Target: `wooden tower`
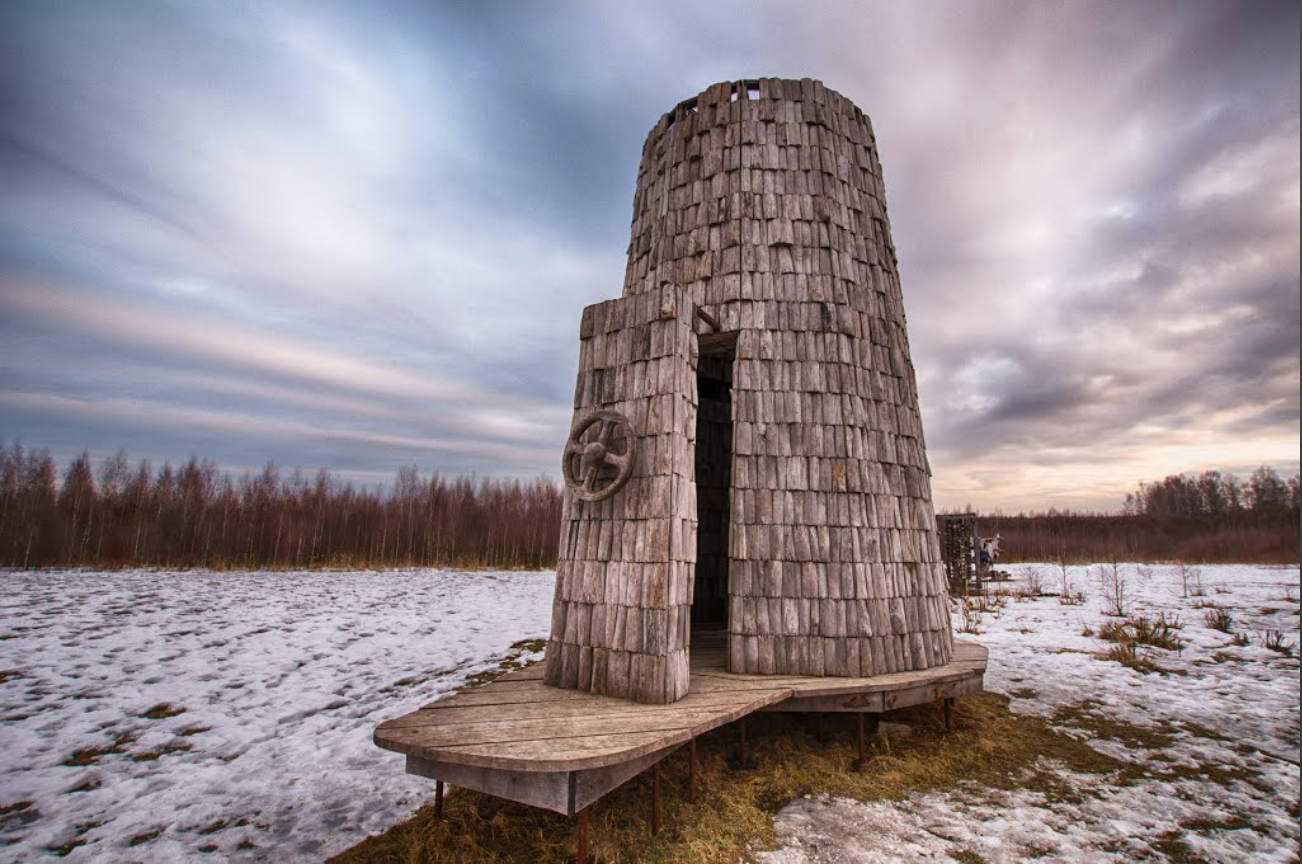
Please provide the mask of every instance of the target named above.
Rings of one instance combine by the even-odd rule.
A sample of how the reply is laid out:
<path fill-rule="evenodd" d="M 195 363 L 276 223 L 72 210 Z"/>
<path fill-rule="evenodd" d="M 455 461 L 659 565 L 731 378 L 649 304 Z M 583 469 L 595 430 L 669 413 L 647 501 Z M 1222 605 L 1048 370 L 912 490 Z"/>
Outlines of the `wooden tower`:
<path fill-rule="evenodd" d="M 687 695 L 693 631 L 725 632 L 730 672 L 814 676 L 866 676 L 928 668 L 949 662 L 952 647 L 947 598 L 901 292 L 874 136 L 868 118 L 850 101 L 814 80 L 763 80 L 716 84 L 662 117 L 645 142 L 634 198 L 632 231 L 622 296 L 583 310 L 574 424 L 562 458 L 567 495 L 545 678 L 549 684 L 652 703 L 670 703 Z"/>

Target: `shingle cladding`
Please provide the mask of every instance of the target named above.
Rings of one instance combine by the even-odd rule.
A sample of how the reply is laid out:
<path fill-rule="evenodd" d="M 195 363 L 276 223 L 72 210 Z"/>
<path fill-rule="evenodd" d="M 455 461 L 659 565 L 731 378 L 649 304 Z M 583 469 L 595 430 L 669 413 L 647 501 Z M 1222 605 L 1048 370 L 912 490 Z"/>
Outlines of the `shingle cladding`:
<path fill-rule="evenodd" d="M 673 702 L 686 695 L 697 541 L 696 445 L 700 354 L 706 342 L 728 334 L 732 427 L 727 549 L 728 662 L 731 672 L 863 677 L 948 663 L 952 649 L 947 597 L 900 284 L 873 130 L 867 117 L 848 100 L 814 80 L 762 80 L 716 84 L 663 116 L 647 138 L 639 170 L 623 296 L 583 310 L 575 404 L 576 429 L 588 425 L 566 452 L 566 470 L 581 490 L 566 497 L 546 678 L 551 684 L 653 703 Z M 618 472 L 628 480 L 604 500 L 584 500 L 583 477 L 595 488 L 613 483 Z M 628 421 L 623 432 L 594 415 L 612 411 Z"/>

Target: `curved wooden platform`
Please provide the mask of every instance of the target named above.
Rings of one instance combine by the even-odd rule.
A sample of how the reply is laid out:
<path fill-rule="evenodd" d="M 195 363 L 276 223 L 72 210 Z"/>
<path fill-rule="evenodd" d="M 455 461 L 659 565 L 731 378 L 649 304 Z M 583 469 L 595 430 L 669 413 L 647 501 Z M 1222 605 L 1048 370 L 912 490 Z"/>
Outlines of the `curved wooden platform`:
<path fill-rule="evenodd" d="M 646 705 L 543 685 L 541 664 L 509 674 L 482 687 L 458 693 L 381 724 L 373 734 L 377 746 L 407 755 L 408 772 L 571 815 L 697 736 L 761 710 L 857 712 L 871 714 L 981 691 L 988 650 L 974 643 L 957 640 L 951 663 L 923 671 L 859 678 L 734 675 L 725 670 L 722 643 L 693 645 L 690 695 L 671 705 Z"/>
<path fill-rule="evenodd" d="M 689 696 L 672 705 L 646 705 L 543 685 L 541 665 L 508 674 L 482 687 L 458 693 L 378 726 L 373 737 L 379 747 L 406 754 L 408 772 L 571 815 L 697 736 L 761 710 L 805 712 L 831 711 L 873 714 L 981 691 L 987 660 L 985 647 L 956 639 L 952 662 L 929 670 L 863 678 L 734 675 L 725 670 L 722 640 L 705 637 L 693 648 L 691 688 Z"/>

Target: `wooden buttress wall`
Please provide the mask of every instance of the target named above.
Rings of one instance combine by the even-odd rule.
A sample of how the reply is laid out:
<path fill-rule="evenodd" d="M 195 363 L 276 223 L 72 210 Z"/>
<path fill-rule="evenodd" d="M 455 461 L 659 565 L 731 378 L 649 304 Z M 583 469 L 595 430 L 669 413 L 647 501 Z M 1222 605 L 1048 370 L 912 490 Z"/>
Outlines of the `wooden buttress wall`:
<path fill-rule="evenodd" d="M 693 571 L 696 555 L 696 504 L 692 450 L 696 421 L 696 388 L 692 307 L 676 289 L 668 289 L 610 301 L 585 308 L 581 324 L 579 372 L 575 396 L 576 417 L 595 409 L 617 410 L 628 419 L 637 437 L 636 461 L 629 484 L 607 501 L 589 502 L 566 496 L 545 681 L 550 684 L 659 705 L 685 697 L 689 683 L 688 649 Z"/>

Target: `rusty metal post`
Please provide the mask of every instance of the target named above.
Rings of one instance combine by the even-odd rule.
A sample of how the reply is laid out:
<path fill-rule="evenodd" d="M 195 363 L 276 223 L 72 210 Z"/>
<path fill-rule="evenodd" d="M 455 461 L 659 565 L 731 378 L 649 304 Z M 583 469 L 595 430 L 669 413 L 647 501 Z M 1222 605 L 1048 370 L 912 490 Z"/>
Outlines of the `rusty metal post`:
<path fill-rule="evenodd" d="M 435 789 L 435 819 L 442 821 L 444 812 L 443 804 L 444 800 L 444 783 L 440 780 L 436 780 Z"/>
<path fill-rule="evenodd" d="M 577 843 L 576 858 L 577 864 L 587 864 L 588 807 L 584 807 L 577 815 L 578 824 L 577 827 Z"/>
<path fill-rule="evenodd" d="M 652 771 L 652 801 L 651 824 L 651 832 L 654 836 L 660 832 L 660 762 L 656 762 L 653 766 Z"/>
<path fill-rule="evenodd" d="M 697 737 L 692 737 L 689 750 L 689 794 L 688 799 L 690 804 L 696 804 L 696 799 L 697 761 L 698 756 L 697 747 Z"/>
<path fill-rule="evenodd" d="M 852 768 L 857 771 L 861 770 L 866 762 L 867 748 L 868 743 L 877 736 L 880 720 L 879 715 L 865 712 L 857 712 L 857 758 Z"/>

